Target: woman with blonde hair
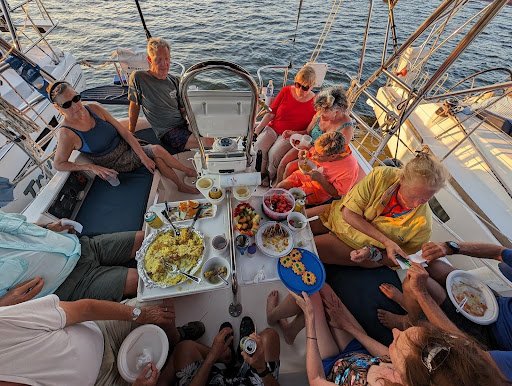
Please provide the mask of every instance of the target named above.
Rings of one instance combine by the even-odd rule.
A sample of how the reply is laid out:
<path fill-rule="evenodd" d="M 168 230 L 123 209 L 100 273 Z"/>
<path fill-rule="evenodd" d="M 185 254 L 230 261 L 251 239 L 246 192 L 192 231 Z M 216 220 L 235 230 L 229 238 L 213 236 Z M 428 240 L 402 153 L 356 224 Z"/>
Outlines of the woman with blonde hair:
<path fill-rule="evenodd" d="M 144 165 L 152 174 L 157 167 L 163 176 L 173 181 L 177 186 L 179 191 L 194 194 L 200 193 L 195 187 L 190 187 L 178 178 L 174 169 L 182 171 L 188 176 L 197 176 L 195 170 L 184 165 L 159 145 L 141 145 L 131 132 L 126 129 L 106 110 L 97 104 L 83 105 L 80 96 L 67 81 L 58 81 L 49 86 L 48 92 L 49 98 L 56 108 L 64 117 L 59 134 L 59 139 L 54 162 L 55 169 L 62 171 L 89 170 L 106 181 L 117 176 L 118 172 L 130 172 Z M 79 164 L 68 160 L 73 150 L 77 150 L 86 154 L 94 163 L 90 164 Z"/>
<path fill-rule="evenodd" d="M 354 131 L 354 125 L 348 113 L 348 101 L 346 93 L 342 86 L 335 86 L 321 90 L 315 99 L 314 107 L 317 112 L 313 118 L 305 131 L 298 133 L 303 134 L 307 134 L 312 137 L 311 146 L 314 146 L 315 142 L 322 134 L 335 131 L 342 133 L 345 137 L 347 145 L 352 139 Z M 279 164 L 276 182 L 278 183 L 298 169 L 298 150 L 291 148 L 282 159 Z"/>
<path fill-rule="evenodd" d="M 301 132 L 305 130 L 315 113 L 313 103 L 315 95 L 311 90 L 315 84 L 316 79 L 316 75 L 312 66 L 306 65 L 296 74 L 294 85 L 287 86 L 282 89 L 270 106 L 272 111 L 266 114 L 256 128 L 255 131 L 257 138 L 255 145 L 256 151 L 261 150 L 263 155 L 262 170 L 262 179 L 268 176 L 270 181 L 275 178 L 280 161 L 285 154 L 292 148 L 289 142 L 289 137 L 296 132 Z"/>
<path fill-rule="evenodd" d="M 315 241 L 320 258 L 324 263 L 343 265 L 358 265 L 369 268 L 377 267 L 382 265 L 397 266 L 396 254 L 405 258 L 421 249 L 422 244 L 429 241 L 432 230 L 432 215 L 428 202 L 444 185 L 448 174 L 445 168 L 430 153 L 426 147 L 401 169 L 386 166 L 374 168 L 368 175 L 351 189 L 343 200 L 336 201 L 331 204 L 308 209 L 308 217 L 320 214 L 320 219 L 311 223 Z"/>

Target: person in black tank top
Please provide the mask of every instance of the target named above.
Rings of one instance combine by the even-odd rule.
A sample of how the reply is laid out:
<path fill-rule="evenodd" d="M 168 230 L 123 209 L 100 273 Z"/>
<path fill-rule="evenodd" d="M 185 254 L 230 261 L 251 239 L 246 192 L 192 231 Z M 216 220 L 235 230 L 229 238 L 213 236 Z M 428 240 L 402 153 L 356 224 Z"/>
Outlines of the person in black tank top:
<path fill-rule="evenodd" d="M 141 146 L 137 139 L 102 107 L 95 104 L 85 107 L 80 101 L 80 96 L 68 82 L 57 81 L 49 87 L 49 96 L 54 105 L 65 117 L 62 126 L 65 130 L 61 130 L 54 165 L 57 170 L 62 171 L 88 170 L 105 180 L 116 177 L 119 172 L 130 172 L 144 165 L 152 174 L 157 167 L 162 175 L 175 183 L 180 191 L 193 194 L 199 194 L 198 190 L 185 184 L 177 175 L 174 169 L 184 172 L 186 176 L 194 177 L 197 175 L 194 169 L 185 166 L 159 145 L 149 145 Z M 79 164 L 68 160 L 73 150 L 78 150 L 85 153 L 95 163 L 91 164 Z"/>

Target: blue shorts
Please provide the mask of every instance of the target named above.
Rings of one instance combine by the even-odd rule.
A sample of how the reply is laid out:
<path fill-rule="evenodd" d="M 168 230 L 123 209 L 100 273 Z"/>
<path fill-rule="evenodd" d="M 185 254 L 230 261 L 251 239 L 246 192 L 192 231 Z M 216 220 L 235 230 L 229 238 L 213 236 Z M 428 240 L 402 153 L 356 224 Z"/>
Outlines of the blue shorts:
<path fill-rule="evenodd" d="M 354 338 L 345 348 L 340 354 L 336 355 L 323 359 L 322 358 L 322 363 L 325 374 L 327 377 L 330 372 L 337 361 L 339 359 L 345 356 L 349 355 L 353 353 L 362 353 L 370 355 L 370 354 L 359 341 Z"/>

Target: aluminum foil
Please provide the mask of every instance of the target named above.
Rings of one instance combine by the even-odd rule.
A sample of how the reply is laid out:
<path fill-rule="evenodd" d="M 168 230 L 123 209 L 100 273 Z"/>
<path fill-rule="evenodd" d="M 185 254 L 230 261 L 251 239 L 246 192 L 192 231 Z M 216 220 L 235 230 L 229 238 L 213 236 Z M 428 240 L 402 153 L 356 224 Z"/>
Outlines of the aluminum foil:
<path fill-rule="evenodd" d="M 157 232 L 152 233 L 143 240 L 141 247 L 136 253 L 137 268 L 139 276 L 147 288 L 166 288 L 173 287 L 182 283 L 188 279 L 184 277 L 182 281 L 174 285 L 159 284 L 151 279 L 145 269 L 144 262 L 147 250 L 156 237 L 161 233 L 174 232 L 173 228 L 169 224 L 157 230 Z M 193 229 L 193 232 L 197 234 L 201 238 L 203 246 L 203 254 L 198 260 L 197 264 L 187 273 L 194 274 L 198 271 L 202 264 L 206 250 L 204 236 L 200 231 Z M 187 231 L 190 227 L 178 226 L 174 226 L 182 231 Z"/>

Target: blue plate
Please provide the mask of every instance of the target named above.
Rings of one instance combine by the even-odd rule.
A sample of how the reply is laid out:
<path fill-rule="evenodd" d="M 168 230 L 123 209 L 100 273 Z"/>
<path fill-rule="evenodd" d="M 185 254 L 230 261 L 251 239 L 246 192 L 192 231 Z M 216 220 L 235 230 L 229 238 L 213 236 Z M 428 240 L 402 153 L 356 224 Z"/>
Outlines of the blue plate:
<path fill-rule="evenodd" d="M 305 265 L 307 271 L 309 271 L 316 275 L 317 282 L 313 285 L 307 285 L 302 281 L 302 277 L 294 273 L 291 267 L 286 269 L 280 262 L 280 259 L 277 259 L 278 269 L 277 269 L 279 277 L 285 286 L 290 290 L 300 295 L 303 291 L 310 295 L 320 290 L 324 283 L 326 276 L 323 264 L 315 254 L 307 250 L 300 248 L 294 248 L 301 252 L 302 256 L 301 262 Z"/>

